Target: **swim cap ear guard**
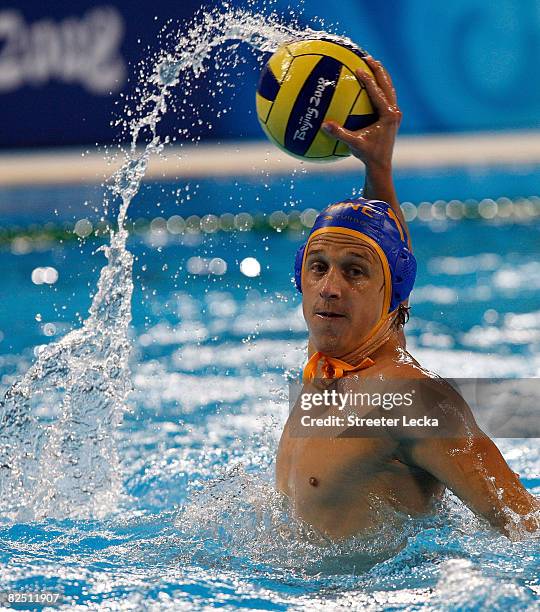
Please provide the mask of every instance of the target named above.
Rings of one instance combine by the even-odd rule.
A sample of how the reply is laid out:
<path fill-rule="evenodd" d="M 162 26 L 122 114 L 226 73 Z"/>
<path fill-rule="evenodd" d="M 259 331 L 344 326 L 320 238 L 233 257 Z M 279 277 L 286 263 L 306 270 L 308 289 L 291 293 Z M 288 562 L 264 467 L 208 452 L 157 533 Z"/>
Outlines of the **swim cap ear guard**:
<path fill-rule="evenodd" d="M 298 291 L 302 294 L 301 281 L 301 276 L 304 253 L 307 245 L 307 241 L 297 249 L 295 257 L 294 271 L 294 275 L 295 285 Z"/>
<path fill-rule="evenodd" d="M 416 259 L 408 247 L 406 235 L 396 215 L 387 203 L 380 201 L 359 198 L 352 200 L 347 200 L 333 205 L 322 211 L 318 216 L 307 240 L 296 252 L 294 270 L 296 288 L 302 293 L 301 283 L 302 269 L 306 248 L 312 236 L 327 228 L 346 228 L 351 235 L 357 233 L 360 239 L 366 236 L 371 239 L 379 245 L 388 264 L 392 283 L 389 312 L 395 311 L 398 305 L 409 297 L 415 281 L 417 266 Z"/>

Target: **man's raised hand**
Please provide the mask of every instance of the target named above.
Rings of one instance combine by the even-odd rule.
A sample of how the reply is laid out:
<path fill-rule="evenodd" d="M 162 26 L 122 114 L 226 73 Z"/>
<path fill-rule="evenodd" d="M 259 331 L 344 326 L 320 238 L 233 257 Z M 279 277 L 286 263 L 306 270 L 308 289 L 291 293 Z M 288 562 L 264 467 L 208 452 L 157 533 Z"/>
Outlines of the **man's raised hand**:
<path fill-rule="evenodd" d="M 356 76 L 365 87 L 372 104 L 377 112 L 379 117 L 377 121 L 371 125 L 356 131 L 347 130 L 334 121 L 323 122 L 322 128 L 330 135 L 348 145 L 353 155 L 370 167 L 376 167 L 390 169 L 395 139 L 402 119 L 402 114 L 398 106 L 396 93 L 390 76 L 381 63 L 369 55 L 363 58 L 373 73 L 373 76 L 361 69 L 356 70 Z"/>

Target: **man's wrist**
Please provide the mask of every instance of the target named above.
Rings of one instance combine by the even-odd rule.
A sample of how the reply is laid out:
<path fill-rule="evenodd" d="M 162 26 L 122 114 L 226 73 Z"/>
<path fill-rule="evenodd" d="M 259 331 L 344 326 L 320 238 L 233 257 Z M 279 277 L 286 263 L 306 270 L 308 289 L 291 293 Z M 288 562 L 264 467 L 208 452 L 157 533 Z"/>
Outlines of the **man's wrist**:
<path fill-rule="evenodd" d="M 392 161 L 382 163 L 380 162 L 369 162 L 365 164 L 366 172 L 366 176 L 375 177 L 382 177 L 386 178 L 388 175 L 392 176 Z"/>
<path fill-rule="evenodd" d="M 365 181 L 363 190 L 365 197 L 378 198 L 383 200 L 394 195 L 392 168 L 391 164 L 389 165 L 366 165 Z"/>

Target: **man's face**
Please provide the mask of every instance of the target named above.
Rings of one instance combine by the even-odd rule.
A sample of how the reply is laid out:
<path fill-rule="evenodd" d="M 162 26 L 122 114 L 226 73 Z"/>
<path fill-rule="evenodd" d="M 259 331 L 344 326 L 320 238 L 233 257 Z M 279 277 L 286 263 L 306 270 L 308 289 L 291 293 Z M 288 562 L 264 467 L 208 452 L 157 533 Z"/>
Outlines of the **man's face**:
<path fill-rule="evenodd" d="M 381 317 L 384 299 L 384 273 L 380 259 L 373 248 L 359 239 L 338 233 L 328 232 L 315 237 L 310 243 L 306 256 L 302 278 L 303 312 L 309 331 L 310 339 L 316 350 L 336 358 L 342 358 L 356 349 L 372 330 Z"/>

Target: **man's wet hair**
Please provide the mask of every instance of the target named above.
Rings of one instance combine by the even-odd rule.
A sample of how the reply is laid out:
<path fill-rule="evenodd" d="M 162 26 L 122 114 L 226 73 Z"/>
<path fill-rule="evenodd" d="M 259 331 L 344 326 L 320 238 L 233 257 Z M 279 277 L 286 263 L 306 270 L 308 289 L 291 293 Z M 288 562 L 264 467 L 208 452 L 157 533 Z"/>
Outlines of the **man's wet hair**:
<path fill-rule="evenodd" d="M 410 315 L 410 311 L 411 307 L 403 304 L 399 304 L 396 318 L 395 323 L 397 328 L 402 327 L 409 321 Z"/>

